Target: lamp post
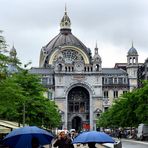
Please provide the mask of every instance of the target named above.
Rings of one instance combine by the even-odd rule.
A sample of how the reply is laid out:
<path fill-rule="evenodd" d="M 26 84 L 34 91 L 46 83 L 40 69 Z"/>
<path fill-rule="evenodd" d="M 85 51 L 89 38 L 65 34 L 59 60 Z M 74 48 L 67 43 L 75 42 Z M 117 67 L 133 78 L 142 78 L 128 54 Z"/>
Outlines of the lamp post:
<path fill-rule="evenodd" d="M 23 104 L 23 128 L 25 125 L 25 101 Z"/>
<path fill-rule="evenodd" d="M 23 128 L 25 126 L 26 116 L 25 112 L 26 112 L 25 102 L 24 100 L 23 107 Z M 30 62 L 28 62 L 28 63 L 24 65 L 24 69 L 25 68 L 32 63 Z M 28 71 L 28 70 L 27 69 L 27 71 Z"/>

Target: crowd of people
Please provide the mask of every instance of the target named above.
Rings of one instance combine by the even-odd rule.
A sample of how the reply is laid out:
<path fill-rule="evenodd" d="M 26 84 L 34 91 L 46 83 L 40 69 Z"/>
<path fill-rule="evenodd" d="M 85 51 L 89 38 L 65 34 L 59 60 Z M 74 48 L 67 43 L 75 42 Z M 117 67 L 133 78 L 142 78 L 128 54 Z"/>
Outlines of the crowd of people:
<path fill-rule="evenodd" d="M 82 148 L 80 147 L 87 148 L 96 148 L 98 144 L 97 144 L 94 142 L 90 142 L 86 144 L 73 144 L 73 140 L 76 138 L 79 133 L 77 133 L 75 129 L 70 130 L 69 132 L 67 132 L 64 130 L 60 130 L 52 140 L 51 144 L 45 146 L 44 144 L 44 146 L 40 145 L 39 140 L 38 138 L 34 137 L 32 138 L 31 143 L 31 147 L 34 148 L 78 148 L 76 147 Z M 101 148 L 104 146 L 99 146 L 99 148 L 101 147 Z"/>
<path fill-rule="evenodd" d="M 96 145 L 96 143 L 94 142 L 90 142 L 86 144 L 74 144 L 72 143 L 74 139 L 79 133 L 77 133 L 74 129 L 69 132 L 68 133 L 63 130 L 61 131 L 56 135 L 58 136 L 53 139 L 51 147 L 54 148 L 78 148 L 76 147 L 82 148 L 80 147 L 87 148 L 97 148 Z M 103 146 L 99 146 L 99 148 L 104 148 Z"/>

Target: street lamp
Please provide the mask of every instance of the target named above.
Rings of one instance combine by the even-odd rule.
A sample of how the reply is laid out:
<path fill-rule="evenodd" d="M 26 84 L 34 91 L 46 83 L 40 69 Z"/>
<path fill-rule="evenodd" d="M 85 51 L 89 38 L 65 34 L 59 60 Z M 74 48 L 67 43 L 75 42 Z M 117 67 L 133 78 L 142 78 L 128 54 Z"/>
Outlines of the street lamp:
<path fill-rule="evenodd" d="M 25 101 L 23 104 L 23 128 L 25 125 L 25 119 L 26 121 L 25 116 Z"/>
<path fill-rule="evenodd" d="M 26 117 L 25 113 L 26 111 L 25 102 L 24 100 L 23 107 L 23 128 L 25 125 Z M 24 64 L 24 68 L 25 68 L 32 63 L 30 62 L 26 63 L 28 64 Z M 27 71 L 28 71 L 28 70 L 27 69 Z"/>

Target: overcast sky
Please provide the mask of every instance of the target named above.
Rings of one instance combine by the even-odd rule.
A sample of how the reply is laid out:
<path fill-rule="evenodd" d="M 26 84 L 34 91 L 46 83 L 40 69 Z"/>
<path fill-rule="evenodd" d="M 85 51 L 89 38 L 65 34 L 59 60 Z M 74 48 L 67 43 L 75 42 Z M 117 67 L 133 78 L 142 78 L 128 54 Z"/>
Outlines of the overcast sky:
<path fill-rule="evenodd" d="M 148 56 L 148 0 L 0 0 L 0 30 L 4 31 L 3 35 L 5 38 L 10 49 L 14 43 L 14 45 L 17 51 L 18 57 L 24 64 L 32 60 L 32 67 L 37 67 L 39 64 L 39 59 L 41 47 L 46 45 L 49 41 L 59 33 L 60 26 L 59 26 L 61 19 L 64 14 L 65 4 L 66 2 L 68 15 L 70 17 L 72 25 L 71 26 L 73 34 L 84 43 L 87 47 L 91 49 L 93 54 L 95 46 L 97 40 L 99 51 L 99 53 L 102 58 L 102 67 L 113 67 L 116 62 L 126 62 L 127 51 L 131 48 L 132 41 L 134 42 L 134 46 L 137 50 L 139 55 L 139 62 L 143 63 Z"/>

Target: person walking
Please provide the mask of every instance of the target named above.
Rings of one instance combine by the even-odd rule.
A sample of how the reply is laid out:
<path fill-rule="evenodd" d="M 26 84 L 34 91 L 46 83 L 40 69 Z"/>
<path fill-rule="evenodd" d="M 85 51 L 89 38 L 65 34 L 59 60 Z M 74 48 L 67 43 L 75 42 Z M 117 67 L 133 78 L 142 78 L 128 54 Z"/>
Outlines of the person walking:
<path fill-rule="evenodd" d="M 70 137 L 72 141 L 73 141 L 76 136 L 76 131 L 77 130 L 74 129 L 70 130 Z"/>
<path fill-rule="evenodd" d="M 65 133 L 65 131 L 61 131 L 59 134 L 59 135 L 55 141 L 53 145 L 53 147 L 64 148 L 74 148 L 73 143 L 72 145 L 72 141 Z"/>
<path fill-rule="evenodd" d="M 95 144 L 97 143 L 94 142 L 89 142 L 88 145 L 89 148 L 96 148 Z"/>
<path fill-rule="evenodd" d="M 39 144 L 39 142 L 38 138 L 34 137 L 32 139 L 32 148 L 45 148 Z"/>

